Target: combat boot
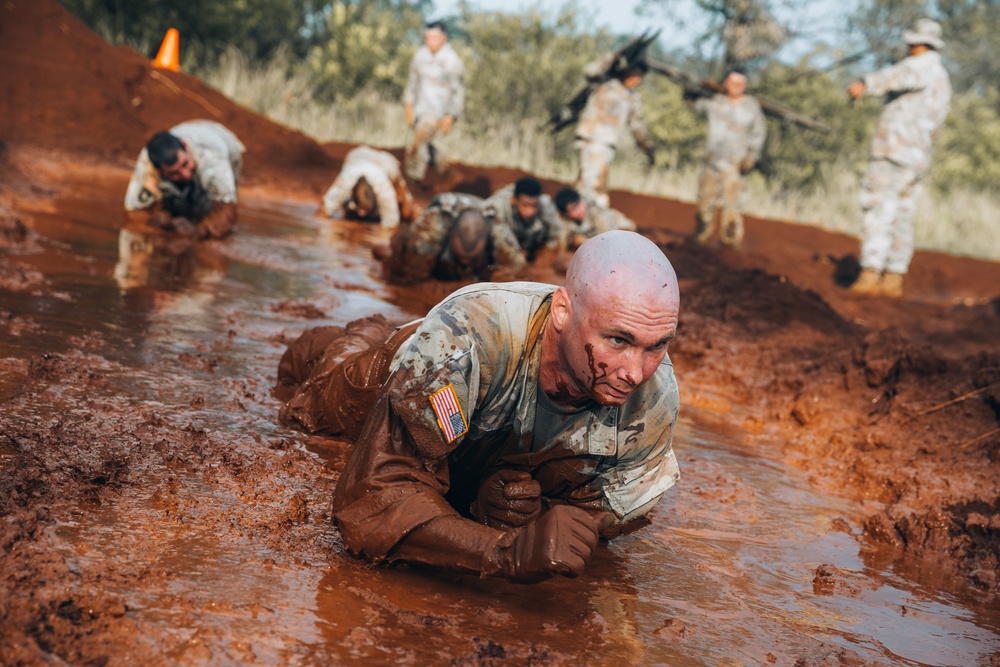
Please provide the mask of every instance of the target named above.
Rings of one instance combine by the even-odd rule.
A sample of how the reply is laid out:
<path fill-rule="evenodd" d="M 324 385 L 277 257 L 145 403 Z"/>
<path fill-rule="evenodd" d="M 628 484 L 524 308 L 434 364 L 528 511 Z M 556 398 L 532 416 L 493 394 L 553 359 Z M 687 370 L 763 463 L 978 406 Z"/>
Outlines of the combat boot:
<path fill-rule="evenodd" d="M 863 268 L 857 279 L 850 287 L 849 290 L 855 294 L 867 296 L 877 296 L 882 294 L 882 278 L 880 272 L 876 270 L 868 268 Z"/>
<path fill-rule="evenodd" d="M 882 276 L 881 289 L 881 293 L 885 296 L 893 298 L 901 298 L 902 294 L 903 274 L 897 273 L 887 272 Z"/>

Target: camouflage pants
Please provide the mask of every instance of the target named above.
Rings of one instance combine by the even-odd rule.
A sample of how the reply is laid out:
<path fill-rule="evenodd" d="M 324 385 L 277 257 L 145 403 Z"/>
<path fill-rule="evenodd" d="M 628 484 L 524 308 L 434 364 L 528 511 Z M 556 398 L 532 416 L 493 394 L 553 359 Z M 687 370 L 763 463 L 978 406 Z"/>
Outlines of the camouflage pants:
<path fill-rule="evenodd" d="M 434 116 L 423 115 L 416 118 L 413 129 L 413 133 L 410 144 L 406 148 L 404 154 L 404 167 L 407 177 L 413 181 L 422 181 L 425 177 L 428 166 L 433 164 L 438 173 L 442 172 L 446 166 L 446 162 L 436 146 L 431 143 L 437 134 L 442 120 Z"/>
<path fill-rule="evenodd" d="M 695 238 L 699 243 L 707 243 L 719 228 L 721 219 L 721 229 L 720 234 L 722 242 L 738 248 L 742 242 L 744 234 L 744 226 L 742 214 L 743 202 L 744 179 L 737 166 L 729 166 L 720 169 L 714 165 L 706 164 L 699 182 L 696 220 L 697 226 Z"/>
<path fill-rule="evenodd" d="M 913 222 L 919 197 L 923 186 L 921 173 L 885 160 L 871 160 L 862 183 L 861 204 L 863 211 L 861 253 L 860 261 L 862 268 L 901 274 L 906 273 L 913 254 Z"/>
<path fill-rule="evenodd" d="M 603 208 L 609 208 L 608 183 L 608 174 L 609 166 L 615 157 L 616 151 L 615 147 L 606 144 L 578 139 L 575 145 L 579 153 L 579 166 L 578 177 L 574 187 L 585 199 L 590 198 Z"/>

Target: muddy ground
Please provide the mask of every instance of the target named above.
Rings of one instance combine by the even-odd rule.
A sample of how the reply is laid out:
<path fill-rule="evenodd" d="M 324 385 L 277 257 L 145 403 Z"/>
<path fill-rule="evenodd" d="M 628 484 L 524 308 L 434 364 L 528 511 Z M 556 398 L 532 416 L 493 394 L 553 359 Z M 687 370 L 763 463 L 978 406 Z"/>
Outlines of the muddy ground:
<path fill-rule="evenodd" d="M 395 569 L 386 573 L 344 556 L 329 519 L 329 495 L 350 443 L 303 438 L 276 425 L 271 383 L 284 342 L 312 323 L 339 323 L 377 310 L 400 321 L 418 315 L 457 285 L 386 286 L 366 250 L 381 232 L 355 223 L 338 228 L 317 218 L 316 206 L 348 147 L 321 145 L 250 113 L 184 74 L 153 72 L 141 56 L 107 45 L 55 2 L 10 1 L 0 9 L 0 340 L 0 664 L 251 663 L 558 664 L 661 663 L 646 644 L 680 646 L 697 641 L 696 618 L 662 618 L 640 641 L 622 630 L 599 582 L 627 580 L 637 541 L 599 552 L 592 580 L 548 583 L 536 590 Z M 683 317 L 671 353 L 682 388 L 682 406 L 716 423 L 751 454 L 803 471 L 815 492 L 846 500 L 852 508 L 823 518 L 823 533 L 846 535 L 869 568 L 888 568 L 920 589 L 946 590 L 978 610 L 998 609 L 1000 562 L 1000 264 L 917 252 L 902 300 L 857 299 L 844 289 L 856 271 L 856 240 L 806 227 L 750 218 L 744 251 L 699 247 L 688 242 L 694 211 L 686 204 L 615 191 L 611 200 L 665 249 L 681 279 Z M 249 146 L 241 195 L 254 211 L 254 231 L 223 242 L 171 250 L 164 282 L 110 290 L 123 194 L 133 156 L 150 133 L 191 117 L 215 118 L 232 128 Z M 789 664 L 895 663 L 893 655 L 818 639 L 746 651 L 746 663 Z M 280 232 L 291 211 L 344 251 L 327 270 L 302 271 Z M 704 477 L 693 460 L 686 492 L 736 510 L 738 524 L 755 521 L 732 468 Z M 865 574 L 819 564 L 811 595 L 848 597 L 873 607 Z M 457 189 L 484 194 L 518 175 L 510 170 L 463 167 Z M 296 600 L 319 592 L 321 614 L 336 631 L 302 630 Z M 566 616 L 530 627 L 532 607 L 557 598 Z M 990 639 L 967 664 L 999 664 L 996 641 Z M 558 282 L 558 273 L 537 266 L 531 278 Z M 458 610 L 465 595 L 492 600 Z M 660 510 L 656 524 L 670 526 L 673 514 Z"/>

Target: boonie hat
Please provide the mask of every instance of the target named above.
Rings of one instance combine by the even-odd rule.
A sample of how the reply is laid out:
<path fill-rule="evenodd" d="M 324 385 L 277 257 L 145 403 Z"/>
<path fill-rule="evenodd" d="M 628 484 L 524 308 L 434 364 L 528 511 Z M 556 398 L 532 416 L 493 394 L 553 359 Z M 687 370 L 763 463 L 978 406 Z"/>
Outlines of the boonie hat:
<path fill-rule="evenodd" d="M 918 45 L 922 44 L 927 45 L 937 50 L 943 49 L 944 43 L 941 38 L 942 32 L 942 27 L 938 22 L 927 18 L 923 18 L 916 21 L 912 29 L 904 31 L 902 37 L 903 41 L 908 45 Z"/>

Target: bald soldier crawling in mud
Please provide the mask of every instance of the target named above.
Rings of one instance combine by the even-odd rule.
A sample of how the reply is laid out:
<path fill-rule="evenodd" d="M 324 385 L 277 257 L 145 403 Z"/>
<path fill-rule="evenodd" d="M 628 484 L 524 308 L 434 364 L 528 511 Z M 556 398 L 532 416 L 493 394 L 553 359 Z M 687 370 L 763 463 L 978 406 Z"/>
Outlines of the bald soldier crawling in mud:
<path fill-rule="evenodd" d="M 235 225 L 237 216 L 237 189 L 245 147 L 232 132 L 220 124 L 210 120 L 191 120 L 155 134 L 141 151 L 126 192 L 125 207 L 129 221 L 132 225 L 147 222 L 150 227 L 187 236 L 197 236 L 201 238 L 221 238 L 229 234 Z"/>
<path fill-rule="evenodd" d="M 600 538 L 608 539 L 648 523 L 646 515 L 680 476 L 671 444 L 678 411 L 678 390 L 666 347 L 677 331 L 679 302 L 677 279 L 669 261 L 653 243 L 633 232 L 611 231 L 584 242 L 570 262 L 564 287 L 533 283 L 475 284 L 453 293 L 422 319 L 391 332 L 381 317 L 349 324 L 345 332 L 308 332 L 289 347 L 279 368 L 279 381 L 289 385 L 304 382 L 281 414 L 285 421 L 357 438 L 334 494 L 334 519 L 349 552 L 378 561 L 399 561 L 529 584 L 555 575 L 576 576 L 583 572 Z"/>

